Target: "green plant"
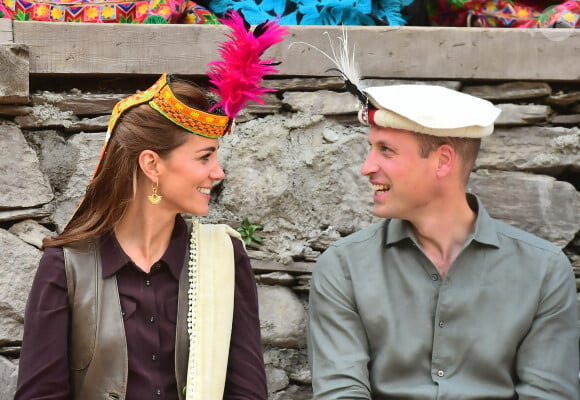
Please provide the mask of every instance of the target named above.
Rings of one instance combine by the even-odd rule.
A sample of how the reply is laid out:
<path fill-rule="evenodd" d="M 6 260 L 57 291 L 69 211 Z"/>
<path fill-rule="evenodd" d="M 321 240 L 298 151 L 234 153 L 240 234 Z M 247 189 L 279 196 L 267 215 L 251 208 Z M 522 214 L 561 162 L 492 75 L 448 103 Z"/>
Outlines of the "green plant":
<path fill-rule="evenodd" d="M 261 230 L 264 226 L 257 224 L 251 224 L 248 217 L 244 217 L 241 225 L 236 229 L 241 235 L 242 239 L 246 245 L 249 245 L 253 242 L 262 243 L 262 238 L 258 235 L 256 233 L 257 230 Z"/>

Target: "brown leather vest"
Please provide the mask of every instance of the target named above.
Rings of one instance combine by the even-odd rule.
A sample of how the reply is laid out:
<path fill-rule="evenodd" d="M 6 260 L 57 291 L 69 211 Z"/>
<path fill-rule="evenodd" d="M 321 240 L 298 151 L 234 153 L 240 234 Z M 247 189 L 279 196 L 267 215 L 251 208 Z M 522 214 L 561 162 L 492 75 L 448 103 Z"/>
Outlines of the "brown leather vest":
<path fill-rule="evenodd" d="M 115 399 L 124 400 L 126 396 L 128 365 L 127 347 L 116 277 L 102 279 L 102 268 L 98 240 L 92 239 L 68 245 L 63 248 L 68 289 L 69 306 L 71 311 L 69 338 L 69 362 L 71 393 L 70 400 L 94 400 Z M 183 268 L 180 277 L 175 354 L 176 376 L 179 400 L 184 400 L 183 389 L 186 383 L 186 379 L 189 345 L 186 322 L 188 302 L 188 280 L 187 271 L 189 250 L 187 250 Z"/>

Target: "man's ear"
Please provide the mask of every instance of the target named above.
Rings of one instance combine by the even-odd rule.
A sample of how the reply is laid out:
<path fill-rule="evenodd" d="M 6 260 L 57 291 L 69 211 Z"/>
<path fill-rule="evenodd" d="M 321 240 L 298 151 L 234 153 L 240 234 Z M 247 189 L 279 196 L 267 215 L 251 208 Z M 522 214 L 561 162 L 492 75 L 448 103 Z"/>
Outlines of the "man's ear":
<path fill-rule="evenodd" d="M 147 178 L 152 182 L 156 182 L 158 177 L 160 173 L 160 163 L 161 159 L 157 153 L 151 150 L 143 150 L 140 154 L 138 160 L 140 169 Z"/>
<path fill-rule="evenodd" d="M 458 162 L 457 155 L 454 148 L 448 144 L 443 144 L 436 150 L 437 162 L 437 169 L 436 173 L 438 177 L 444 177 L 450 174 L 457 162 Z"/>

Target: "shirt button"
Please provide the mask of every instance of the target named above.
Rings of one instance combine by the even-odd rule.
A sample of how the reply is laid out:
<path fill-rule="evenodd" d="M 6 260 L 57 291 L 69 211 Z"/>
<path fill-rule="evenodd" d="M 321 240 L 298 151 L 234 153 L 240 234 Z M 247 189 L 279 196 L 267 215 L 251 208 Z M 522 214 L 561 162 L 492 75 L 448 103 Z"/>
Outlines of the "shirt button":
<path fill-rule="evenodd" d="M 153 316 L 150 317 L 150 322 L 153 323 L 155 322 L 155 317 Z"/>
<path fill-rule="evenodd" d="M 125 311 L 122 310 L 121 312 L 122 316 L 125 316 L 126 315 Z"/>
<path fill-rule="evenodd" d="M 444 371 L 440 370 L 437 372 L 437 374 L 439 377 L 443 377 L 444 375 Z"/>
<path fill-rule="evenodd" d="M 155 361 L 157 360 L 157 357 L 154 353 L 152 356 L 152 360 Z"/>
<path fill-rule="evenodd" d="M 431 278 L 433 281 L 437 281 L 439 279 L 439 275 L 437 274 L 433 274 L 432 273 Z"/>
<path fill-rule="evenodd" d="M 443 328 L 442 327 L 444 326 L 444 322 L 440 321 L 442 322 L 439 322 L 438 326 L 439 324 L 439 327 Z"/>
<path fill-rule="evenodd" d="M 151 284 L 151 282 L 148 278 L 145 282 L 146 286 L 150 286 Z"/>

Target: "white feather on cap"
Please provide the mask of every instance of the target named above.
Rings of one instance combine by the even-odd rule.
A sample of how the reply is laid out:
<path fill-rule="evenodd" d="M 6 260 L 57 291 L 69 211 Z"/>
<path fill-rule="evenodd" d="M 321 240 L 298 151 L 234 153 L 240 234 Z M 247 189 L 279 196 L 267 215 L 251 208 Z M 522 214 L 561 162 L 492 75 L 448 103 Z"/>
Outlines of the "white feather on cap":
<path fill-rule="evenodd" d="M 370 87 L 363 90 L 372 104 L 377 108 L 371 121 L 366 120 L 365 110 L 359 111 L 359 120 L 363 123 L 397 129 L 402 129 L 419 133 L 437 136 L 444 136 L 478 138 L 490 135 L 493 131 L 494 123 L 501 111 L 490 102 L 467 94 L 439 86 L 429 85 L 394 85 L 392 86 Z"/>

